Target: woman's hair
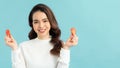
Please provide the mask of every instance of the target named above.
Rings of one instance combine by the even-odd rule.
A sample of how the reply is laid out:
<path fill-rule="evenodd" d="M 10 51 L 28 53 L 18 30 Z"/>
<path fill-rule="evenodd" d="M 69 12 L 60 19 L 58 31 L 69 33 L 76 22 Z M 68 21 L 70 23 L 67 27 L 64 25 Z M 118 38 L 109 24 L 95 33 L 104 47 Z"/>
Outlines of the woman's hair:
<path fill-rule="evenodd" d="M 58 26 L 58 24 L 53 13 L 49 7 L 43 4 L 36 4 L 38 5 L 34 6 L 29 15 L 29 26 L 32 28 L 30 32 L 29 33 L 28 37 L 30 38 L 28 39 L 33 39 L 37 37 L 37 35 L 33 28 L 32 21 L 33 23 L 33 18 L 32 18 L 34 13 L 38 11 L 44 12 L 47 16 L 51 26 L 49 33 L 52 37 L 51 41 L 50 41 L 53 45 L 53 49 L 51 49 L 50 53 L 54 55 L 60 56 L 58 55 L 60 55 L 60 51 L 62 46 L 62 41 L 60 39 L 61 31 Z"/>

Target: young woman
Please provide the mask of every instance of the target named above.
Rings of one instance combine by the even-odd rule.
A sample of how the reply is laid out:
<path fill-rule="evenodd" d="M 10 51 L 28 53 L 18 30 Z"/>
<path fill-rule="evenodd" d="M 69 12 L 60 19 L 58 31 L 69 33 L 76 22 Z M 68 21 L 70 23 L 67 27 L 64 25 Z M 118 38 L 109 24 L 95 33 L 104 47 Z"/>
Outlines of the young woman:
<path fill-rule="evenodd" d="M 11 36 L 13 35 L 8 36 L 7 34 L 5 37 L 5 41 L 7 45 L 11 47 L 12 51 L 12 64 L 13 68 L 69 68 L 70 56 L 70 50 L 69 50 L 71 46 L 76 45 L 78 42 L 78 37 L 75 35 L 71 35 L 65 43 L 63 43 L 60 39 L 61 32 L 58 26 L 57 22 L 53 13 L 49 7 L 43 4 L 36 4 L 38 5 L 34 6 L 29 15 L 29 25 L 31 28 L 31 32 L 30 30 L 29 36 L 28 34 L 30 40 L 28 41 L 26 41 L 20 44 L 18 48 L 18 46 L 17 43 L 13 37 Z"/>

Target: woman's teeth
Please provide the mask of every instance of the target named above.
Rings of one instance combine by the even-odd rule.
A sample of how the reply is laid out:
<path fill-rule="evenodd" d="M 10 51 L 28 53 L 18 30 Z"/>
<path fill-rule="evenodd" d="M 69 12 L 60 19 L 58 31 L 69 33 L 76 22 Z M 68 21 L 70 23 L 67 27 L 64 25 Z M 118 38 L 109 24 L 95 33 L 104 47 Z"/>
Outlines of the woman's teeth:
<path fill-rule="evenodd" d="M 46 29 L 37 30 L 40 32 L 43 33 L 45 30 Z"/>

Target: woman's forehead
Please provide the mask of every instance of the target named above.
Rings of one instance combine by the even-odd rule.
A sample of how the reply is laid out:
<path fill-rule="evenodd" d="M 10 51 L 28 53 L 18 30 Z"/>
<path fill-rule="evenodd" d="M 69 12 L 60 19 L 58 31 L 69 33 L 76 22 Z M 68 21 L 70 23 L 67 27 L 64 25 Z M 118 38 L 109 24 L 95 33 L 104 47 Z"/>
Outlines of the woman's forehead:
<path fill-rule="evenodd" d="M 38 11 L 34 13 L 33 16 L 33 20 L 38 19 L 47 19 L 47 16 L 44 12 Z"/>

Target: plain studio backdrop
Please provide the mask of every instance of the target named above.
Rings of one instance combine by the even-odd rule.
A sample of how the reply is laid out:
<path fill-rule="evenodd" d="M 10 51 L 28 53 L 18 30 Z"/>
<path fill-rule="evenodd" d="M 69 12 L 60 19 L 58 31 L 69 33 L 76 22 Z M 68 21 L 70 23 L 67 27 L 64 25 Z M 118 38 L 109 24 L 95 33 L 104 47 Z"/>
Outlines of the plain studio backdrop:
<path fill-rule="evenodd" d="M 77 30 L 77 34 L 79 38 L 79 42 L 77 46 L 71 48 L 71 55 L 70 68 L 120 68 L 120 0 L 0 0 L 0 68 L 10 68 L 12 67 L 11 60 L 11 49 L 5 45 L 4 38 L 6 29 L 10 29 L 11 31 L 11 33 L 17 41 L 19 43 L 24 42 L 22 41 L 28 40 L 28 34 L 30 30 L 30 28 L 28 25 L 28 17 L 29 13 L 33 6 L 39 3 L 43 3 L 47 5 L 51 8 L 55 15 L 58 22 L 60 28 L 62 32 L 61 36 L 61 40 L 66 41 L 70 35 L 70 29 L 71 27 L 75 27 Z"/>

